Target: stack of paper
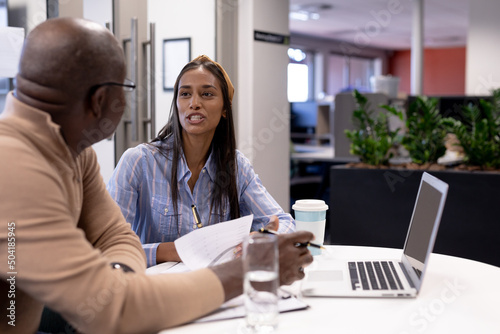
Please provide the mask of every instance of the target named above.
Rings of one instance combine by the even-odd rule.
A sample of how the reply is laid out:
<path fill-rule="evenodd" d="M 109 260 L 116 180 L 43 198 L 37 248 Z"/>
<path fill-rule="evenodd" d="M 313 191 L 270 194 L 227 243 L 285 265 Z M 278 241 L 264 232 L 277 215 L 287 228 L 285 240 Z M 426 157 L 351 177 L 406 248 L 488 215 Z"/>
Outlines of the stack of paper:
<path fill-rule="evenodd" d="M 234 258 L 233 249 L 243 242 L 244 238 L 249 235 L 253 219 L 253 215 L 250 215 L 236 219 L 208 226 L 195 230 L 183 236 L 175 241 L 175 245 L 177 252 L 185 265 L 192 270 L 200 269 L 225 262 Z"/>
<path fill-rule="evenodd" d="M 245 237 L 249 235 L 253 219 L 253 215 L 249 215 L 241 218 L 204 227 L 193 231 L 183 236 L 175 241 L 176 250 L 183 262 L 179 263 L 173 262 L 164 263 L 147 269 L 147 274 L 151 275 L 167 273 L 175 273 L 182 272 L 204 268 L 222 263 L 233 259 L 235 255 L 233 251 L 235 247 L 242 243 Z M 243 305 L 243 294 L 223 304 L 219 309 L 204 317 L 195 321 L 198 322 L 204 322 L 217 320 L 237 318 L 245 316 L 245 309 Z M 286 293 L 279 301 L 278 306 L 280 312 L 304 309 L 308 307 L 306 303 Z"/>

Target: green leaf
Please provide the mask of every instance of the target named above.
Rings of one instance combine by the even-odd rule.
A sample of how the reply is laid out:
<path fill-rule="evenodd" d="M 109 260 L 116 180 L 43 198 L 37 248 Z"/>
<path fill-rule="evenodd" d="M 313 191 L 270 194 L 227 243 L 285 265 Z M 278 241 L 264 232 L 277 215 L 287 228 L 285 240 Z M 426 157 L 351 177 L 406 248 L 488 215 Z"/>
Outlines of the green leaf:
<path fill-rule="evenodd" d="M 478 107 L 471 105 L 463 107 L 464 122 L 455 121 L 451 126 L 465 152 L 467 164 L 476 165 L 485 168 L 500 168 L 500 140 L 499 136 L 500 130 L 500 90 L 496 90 L 492 92 L 492 101 L 480 100 Z"/>
<path fill-rule="evenodd" d="M 356 108 L 352 114 L 355 130 L 345 130 L 346 137 L 351 141 L 350 148 L 350 153 L 359 156 L 361 161 L 373 165 L 384 165 L 388 164 L 389 159 L 392 155 L 388 151 L 398 143 L 397 136 L 398 131 L 390 131 L 388 121 L 388 116 L 382 112 L 375 116 L 368 100 L 364 95 L 355 90 L 353 94 L 356 104 Z M 395 115 L 402 119 L 402 113 L 396 110 L 382 106 L 390 114 Z"/>
<path fill-rule="evenodd" d="M 406 132 L 402 142 L 404 147 L 407 149 L 413 162 L 421 164 L 428 162 L 433 163 L 445 153 L 446 149 L 444 144 L 445 138 L 449 128 L 453 126 L 453 122 L 445 121 L 439 111 L 438 106 L 438 99 L 434 98 L 430 98 L 423 96 L 418 96 L 410 105 L 406 112 Z"/>

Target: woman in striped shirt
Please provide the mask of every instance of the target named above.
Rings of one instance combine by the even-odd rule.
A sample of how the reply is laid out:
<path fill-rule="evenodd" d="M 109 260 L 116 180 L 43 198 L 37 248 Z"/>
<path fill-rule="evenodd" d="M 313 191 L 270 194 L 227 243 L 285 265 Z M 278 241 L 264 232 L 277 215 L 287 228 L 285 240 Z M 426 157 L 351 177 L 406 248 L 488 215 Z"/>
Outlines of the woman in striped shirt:
<path fill-rule="evenodd" d="M 236 147 L 232 108 L 234 88 L 223 67 L 206 56 L 199 56 L 184 67 L 180 73 L 174 86 L 174 94 L 169 121 L 152 142 L 139 145 L 126 151 L 121 158 L 108 184 L 108 190 L 120 207 L 125 217 L 140 238 L 150 267 L 164 261 L 180 261 L 173 242 L 181 236 L 199 228 L 191 206 L 196 205 L 199 214 L 201 227 L 253 214 L 252 230 L 257 230 L 272 222 L 279 227 L 277 232 L 284 233 L 295 231 L 295 223 L 290 214 L 286 214 L 265 188 L 248 160 Z"/>

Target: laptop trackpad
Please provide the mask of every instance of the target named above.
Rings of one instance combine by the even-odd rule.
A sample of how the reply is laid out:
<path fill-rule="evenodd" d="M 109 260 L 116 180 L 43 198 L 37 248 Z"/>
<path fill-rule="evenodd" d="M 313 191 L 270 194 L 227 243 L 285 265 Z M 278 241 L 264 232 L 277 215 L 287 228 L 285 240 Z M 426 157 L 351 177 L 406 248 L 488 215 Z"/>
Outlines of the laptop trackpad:
<path fill-rule="evenodd" d="M 311 282 L 323 282 L 342 281 L 343 279 L 343 271 L 341 270 L 332 270 L 318 271 L 314 270 L 307 273 L 307 280 Z"/>

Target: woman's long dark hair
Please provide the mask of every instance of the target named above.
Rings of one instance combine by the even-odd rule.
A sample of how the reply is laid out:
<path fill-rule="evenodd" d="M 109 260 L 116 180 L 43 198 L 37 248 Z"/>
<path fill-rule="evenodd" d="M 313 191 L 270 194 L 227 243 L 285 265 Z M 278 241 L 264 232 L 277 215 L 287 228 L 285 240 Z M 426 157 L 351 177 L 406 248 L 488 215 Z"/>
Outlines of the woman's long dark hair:
<path fill-rule="evenodd" d="M 173 137 L 173 145 L 164 149 L 173 151 L 173 158 L 171 178 L 171 193 L 173 201 L 175 214 L 178 214 L 177 203 L 178 205 L 179 190 L 177 179 L 178 172 L 177 168 L 179 159 L 181 155 L 182 141 L 182 128 L 179 119 L 177 105 L 177 101 L 179 86 L 179 82 L 182 76 L 188 71 L 201 67 L 211 72 L 219 80 L 223 95 L 223 108 L 226 112 L 226 117 L 221 117 L 220 121 L 216 129 L 211 145 L 212 155 L 212 159 L 216 166 L 216 176 L 211 201 L 210 218 L 214 212 L 222 215 L 227 202 L 229 206 L 231 220 L 240 217 L 238 193 L 236 180 L 237 176 L 236 147 L 235 133 L 233 121 L 232 104 L 229 96 L 228 85 L 221 70 L 215 63 L 206 59 L 194 60 L 184 66 L 177 78 L 174 87 L 174 93 L 168 122 L 160 131 L 157 137 L 152 140 L 151 143 L 162 141 L 171 136 Z"/>

